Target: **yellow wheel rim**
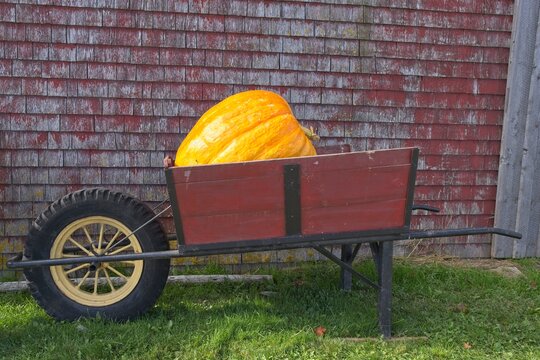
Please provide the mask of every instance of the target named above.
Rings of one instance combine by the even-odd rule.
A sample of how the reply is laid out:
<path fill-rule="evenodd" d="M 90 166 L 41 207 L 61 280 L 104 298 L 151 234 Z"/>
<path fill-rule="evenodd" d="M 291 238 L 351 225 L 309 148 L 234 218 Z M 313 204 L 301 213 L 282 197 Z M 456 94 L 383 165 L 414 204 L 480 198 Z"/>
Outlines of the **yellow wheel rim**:
<path fill-rule="evenodd" d="M 132 261 L 110 262 L 55 266 L 50 267 L 51 274 L 56 285 L 61 292 L 69 298 L 80 304 L 95 307 L 107 306 L 119 302 L 132 292 L 141 278 L 143 269 L 143 260 Z M 131 235 L 127 239 L 121 240 L 132 231 L 119 221 L 108 217 L 100 216 L 91 216 L 76 220 L 65 227 L 55 239 L 50 252 L 50 258 L 69 258 L 85 256 L 94 256 L 103 254 L 112 255 L 120 254 L 141 253 L 142 249 L 136 235 Z"/>

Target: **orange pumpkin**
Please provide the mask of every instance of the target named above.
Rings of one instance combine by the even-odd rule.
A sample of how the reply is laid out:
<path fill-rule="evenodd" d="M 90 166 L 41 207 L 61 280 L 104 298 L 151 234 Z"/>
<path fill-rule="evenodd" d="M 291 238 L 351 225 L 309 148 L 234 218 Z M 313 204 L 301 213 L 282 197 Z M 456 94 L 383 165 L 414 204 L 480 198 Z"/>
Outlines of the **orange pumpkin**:
<path fill-rule="evenodd" d="M 181 144 L 176 154 L 175 166 L 183 166 L 280 158 L 315 155 L 316 151 L 307 135 L 315 135 L 300 125 L 294 116 L 287 102 L 280 96 L 272 92 L 261 90 L 254 90 L 239 93 L 225 99 L 205 112 L 195 125 Z"/>

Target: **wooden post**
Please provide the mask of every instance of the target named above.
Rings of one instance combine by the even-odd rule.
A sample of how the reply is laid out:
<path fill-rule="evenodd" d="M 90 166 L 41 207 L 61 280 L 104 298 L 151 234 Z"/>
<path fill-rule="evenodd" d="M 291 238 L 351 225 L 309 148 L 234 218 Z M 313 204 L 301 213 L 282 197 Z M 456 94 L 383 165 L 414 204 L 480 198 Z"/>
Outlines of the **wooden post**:
<path fill-rule="evenodd" d="M 495 216 L 495 226 L 523 232 L 524 238 L 514 247 L 514 242 L 500 236 L 494 236 L 491 254 L 495 258 L 535 256 L 530 242 L 537 243 L 538 229 L 533 230 L 533 224 L 540 220 L 540 213 L 535 215 L 533 199 L 537 199 L 540 189 L 531 184 L 536 175 L 535 170 L 538 166 L 537 145 L 532 143 L 537 142 L 538 118 L 538 105 L 540 98 L 538 91 L 538 77 L 533 75 L 533 67 L 536 62 L 536 73 L 537 75 L 539 55 L 535 55 L 535 44 L 538 53 L 538 42 L 537 35 L 539 26 L 540 0 L 521 1 L 517 0 L 514 9 L 511 51 L 510 55 L 506 94 L 506 100 L 500 156 Z"/>

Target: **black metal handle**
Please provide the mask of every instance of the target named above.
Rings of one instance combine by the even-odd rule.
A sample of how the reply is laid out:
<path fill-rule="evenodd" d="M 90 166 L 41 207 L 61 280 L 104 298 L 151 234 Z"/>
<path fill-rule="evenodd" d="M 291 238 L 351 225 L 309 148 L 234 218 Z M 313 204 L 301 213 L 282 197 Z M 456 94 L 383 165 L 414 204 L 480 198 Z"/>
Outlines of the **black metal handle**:
<path fill-rule="evenodd" d="M 497 228 L 489 228 L 485 227 L 483 228 L 468 228 L 452 229 L 430 230 L 411 231 L 409 234 L 409 239 L 432 238 L 459 236 L 475 235 L 488 234 L 496 234 L 505 236 L 511 238 L 517 239 L 521 239 L 522 235 L 521 233 L 512 230 Z"/>
<path fill-rule="evenodd" d="M 412 209 L 413 210 L 423 210 L 433 212 L 440 212 L 440 209 L 438 208 L 423 204 L 413 204 Z"/>

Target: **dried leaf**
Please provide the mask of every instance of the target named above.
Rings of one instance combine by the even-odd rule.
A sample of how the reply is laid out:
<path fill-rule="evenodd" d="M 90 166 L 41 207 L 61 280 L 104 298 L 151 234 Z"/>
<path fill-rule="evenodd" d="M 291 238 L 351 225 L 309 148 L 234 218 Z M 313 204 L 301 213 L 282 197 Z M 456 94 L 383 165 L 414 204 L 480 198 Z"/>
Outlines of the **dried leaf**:
<path fill-rule="evenodd" d="M 530 288 L 534 290 L 537 289 L 537 283 L 534 281 L 533 280 L 530 284 Z"/>
<path fill-rule="evenodd" d="M 452 307 L 452 311 L 458 313 L 463 313 L 465 314 L 469 312 L 469 309 L 467 305 L 462 303 L 459 303 Z"/>
<path fill-rule="evenodd" d="M 315 335 L 321 337 L 322 335 L 323 337 L 326 331 L 326 328 L 322 327 L 324 326 L 319 326 L 315 328 L 314 329 L 314 333 L 317 334 Z"/>
<path fill-rule="evenodd" d="M 472 346 L 469 342 L 465 342 L 463 345 L 464 349 L 465 349 L 467 350 L 472 348 Z"/>

